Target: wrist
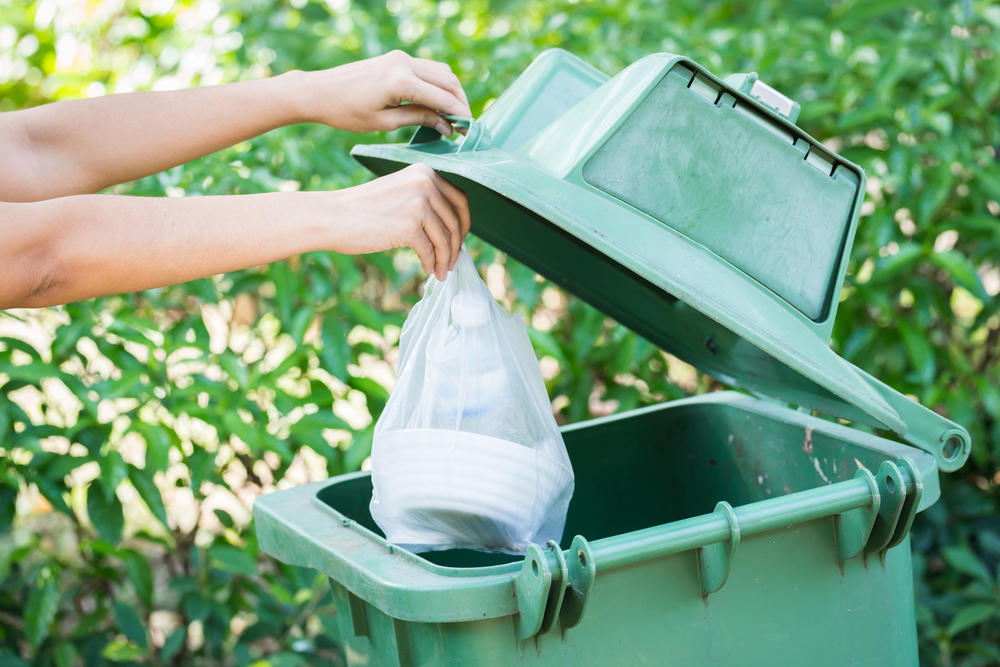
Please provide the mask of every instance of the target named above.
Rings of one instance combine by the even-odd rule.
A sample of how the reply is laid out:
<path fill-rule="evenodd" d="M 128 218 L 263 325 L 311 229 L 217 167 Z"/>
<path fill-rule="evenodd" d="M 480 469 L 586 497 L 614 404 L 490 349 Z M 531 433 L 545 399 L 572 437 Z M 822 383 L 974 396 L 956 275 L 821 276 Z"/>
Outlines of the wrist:
<path fill-rule="evenodd" d="M 292 70 L 271 78 L 276 88 L 273 92 L 283 109 L 283 114 L 286 120 L 285 124 L 291 124 L 315 121 L 316 115 L 313 108 L 312 97 L 309 90 L 310 86 L 311 73 L 298 70 Z"/>
<path fill-rule="evenodd" d="M 296 202 L 302 215 L 301 221 L 303 238 L 307 239 L 308 250 L 334 251 L 341 252 L 343 239 L 336 223 L 341 205 L 341 191 L 314 191 L 306 192 L 287 193 L 289 211 Z"/>

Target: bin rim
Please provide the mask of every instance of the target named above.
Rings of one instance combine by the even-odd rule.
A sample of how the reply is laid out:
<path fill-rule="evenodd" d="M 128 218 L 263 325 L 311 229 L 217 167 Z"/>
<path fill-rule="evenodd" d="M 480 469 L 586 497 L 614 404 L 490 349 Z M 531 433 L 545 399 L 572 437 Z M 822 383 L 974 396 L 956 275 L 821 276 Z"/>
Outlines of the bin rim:
<path fill-rule="evenodd" d="M 498 565 L 460 568 L 435 564 L 409 551 L 390 545 L 384 538 L 342 514 L 319 498 L 317 494 L 331 484 L 368 476 L 370 472 L 358 472 L 270 493 L 255 499 L 253 513 L 261 550 L 288 564 L 313 568 L 337 581 L 352 593 L 395 619 L 419 622 L 456 622 L 508 616 L 519 611 L 514 591 L 515 581 L 525 562 L 518 560 Z M 723 404 L 784 421 L 835 438 L 846 439 L 882 454 L 885 461 L 906 461 L 908 484 L 923 489 L 909 518 L 936 502 L 940 494 L 935 460 L 930 455 L 886 439 L 756 399 L 738 392 L 722 391 L 656 405 L 562 427 L 567 432 L 656 411 L 694 405 Z M 653 548 L 657 556 L 690 551 L 712 542 L 710 523 L 719 523 L 716 514 L 706 514 L 590 541 L 597 570 L 615 569 L 638 561 L 638 550 Z M 794 523 L 838 515 L 829 505 L 844 502 L 845 488 L 858 480 L 827 484 L 730 508 L 737 513 L 752 513 L 757 507 L 771 506 L 763 515 L 769 516 L 771 525 L 752 531 L 760 535 Z M 867 502 L 863 484 L 855 484 L 851 507 L 863 508 Z M 811 501 L 812 511 L 802 511 L 806 499 Z M 568 559 L 574 552 L 572 547 L 562 553 Z M 751 531 L 749 525 L 744 530 L 745 538 Z M 550 556 L 554 569 L 557 556 Z M 905 539 L 905 529 L 898 538 Z"/>

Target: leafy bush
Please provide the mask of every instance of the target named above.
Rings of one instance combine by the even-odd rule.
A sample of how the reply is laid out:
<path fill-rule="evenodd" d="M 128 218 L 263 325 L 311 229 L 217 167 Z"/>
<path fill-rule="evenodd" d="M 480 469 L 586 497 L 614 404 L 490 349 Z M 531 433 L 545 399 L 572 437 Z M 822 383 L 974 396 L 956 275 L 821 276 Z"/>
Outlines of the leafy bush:
<path fill-rule="evenodd" d="M 1000 663 L 1000 353 L 1000 203 L 1000 67 L 996 56 L 1000 10 L 985 0 L 946 4 L 843 1 L 830 5 L 713 2 L 640 3 L 521 0 L 499 4 L 391 0 L 384 6 L 336 1 L 186 0 L 176 3 L 145 0 L 68 5 L 44 1 L 0 6 L 0 111 L 90 94 L 237 80 L 290 69 L 323 68 L 399 47 L 454 64 L 478 112 L 544 48 L 562 46 L 610 73 L 654 50 L 685 53 L 720 74 L 751 70 L 804 105 L 800 125 L 866 169 L 870 185 L 833 340 L 838 351 L 873 374 L 969 427 L 976 444 L 966 469 L 943 480 L 944 497 L 913 526 L 922 656 L 931 665 Z M 416 260 L 406 251 L 359 258 L 320 253 L 176 287 L 0 316 L 0 662 L 66 665 L 116 662 L 158 664 L 339 664 L 342 660 L 329 636 L 332 609 L 323 577 L 259 557 L 248 510 L 254 497 L 268 490 L 359 468 L 370 453 L 371 428 L 391 389 L 394 345 L 420 279 Z M 713 383 L 490 248 L 470 242 L 495 294 L 527 314 L 560 420 L 571 421 L 708 389 Z M 292 126 L 114 191 L 130 194 L 168 196 L 343 187 L 366 178 L 346 153 L 359 138 L 323 127 Z"/>

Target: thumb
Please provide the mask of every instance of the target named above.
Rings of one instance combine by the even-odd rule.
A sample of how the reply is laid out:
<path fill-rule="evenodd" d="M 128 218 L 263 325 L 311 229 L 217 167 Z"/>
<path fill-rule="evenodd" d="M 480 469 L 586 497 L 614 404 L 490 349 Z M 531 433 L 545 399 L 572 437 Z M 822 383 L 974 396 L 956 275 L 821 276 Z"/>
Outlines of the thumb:
<path fill-rule="evenodd" d="M 455 132 L 451 124 L 435 111 L 425 106 L 417 104 L 408 104 L 390 108 L 381 112 L 384 120 L 390 130 L 409 125 L 422 125 L 436 130 L 445 137 L 449 137 Z"/>

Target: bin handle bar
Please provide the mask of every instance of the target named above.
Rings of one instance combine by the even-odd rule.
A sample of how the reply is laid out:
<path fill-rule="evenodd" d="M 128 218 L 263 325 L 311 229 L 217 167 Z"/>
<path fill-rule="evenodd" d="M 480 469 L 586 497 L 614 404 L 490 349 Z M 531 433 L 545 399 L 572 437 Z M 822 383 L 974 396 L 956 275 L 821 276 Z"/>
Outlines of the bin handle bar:
<path fill-rule="evenodd" d="M 658 526 L 625 533 L 591 543 L 594 562 L 598 571 L 610 570 L 634 564 L 652 558 L 674 554 L 730 539 L 731 531 L 730 520 L 717 512 L 694 517 L 669 524 L 668 530 Z M 792 524 L 839 514 L 852 509 L 871 507 L 874 501 L 872 489 L 862 477 L 756 502 L 733 509 L 742 539 Z"/>

